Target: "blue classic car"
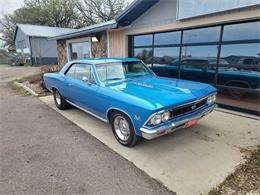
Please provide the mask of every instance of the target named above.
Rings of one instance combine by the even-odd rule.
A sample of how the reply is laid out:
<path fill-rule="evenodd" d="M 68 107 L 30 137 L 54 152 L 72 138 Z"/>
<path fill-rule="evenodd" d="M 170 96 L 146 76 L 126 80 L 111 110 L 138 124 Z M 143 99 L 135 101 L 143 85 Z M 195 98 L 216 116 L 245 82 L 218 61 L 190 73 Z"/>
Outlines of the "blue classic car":
<path fill-rule="evenodd" d="M 189 127 L 197 124 L 198 120 L 210 113 L 216 106 L 215 102 L 216 96 L 216 89 L 210 85 L 201 83 L 177 79 L 164 78 L 156 76 L 143 62 L 138 59 L 132 58 L 102 58 L 98 59 L 89 59 L 72 61 L 67 63 L 59 73 L 48 73 L 44 74 L 44 81 L 45 85 L 53 94 L 55 103 L 58 108 L 63 110 L 68 108 L 72 105 L 90 114 L 103 121 L 111 124 L 113 133 L 118 142 L 126 146 L 133 146 L 140 141 L 141 138 L 152 139 L 172 132 L 180 128 Z"/>

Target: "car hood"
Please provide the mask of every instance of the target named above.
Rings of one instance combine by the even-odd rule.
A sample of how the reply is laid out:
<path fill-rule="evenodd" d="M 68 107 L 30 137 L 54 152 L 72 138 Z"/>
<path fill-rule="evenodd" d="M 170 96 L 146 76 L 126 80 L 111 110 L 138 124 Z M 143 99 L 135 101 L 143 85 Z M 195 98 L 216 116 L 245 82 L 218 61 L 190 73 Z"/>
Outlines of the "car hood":
<path fill-rule="evenodd" d="M 216 89 L 210 85 L 202 83 L 184 80 L 166 78 L 153 76 L 142 77 L 126 80 L 122 82 L 118 82 L 108 85 L 108 87 L 121 92 L 141 99 L 153 104 L 157 108 L 173 106 L 176 106 L 200 99 L 212 93 L 216 92 Z"/>

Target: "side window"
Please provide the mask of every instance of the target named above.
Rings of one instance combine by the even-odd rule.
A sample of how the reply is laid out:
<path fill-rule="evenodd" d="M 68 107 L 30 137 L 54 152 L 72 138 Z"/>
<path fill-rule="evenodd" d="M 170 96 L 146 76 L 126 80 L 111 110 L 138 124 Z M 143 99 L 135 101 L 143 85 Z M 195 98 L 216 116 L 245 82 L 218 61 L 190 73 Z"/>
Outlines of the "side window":
<path fill-rule="evenodd" d="M 75 73 L 74 78 L 80 80 L 82 80 L 83 75 L 84 76 L 88 76 L 86 77 L 88 78 L 90 83 L 96 83 L 91 70 L 91 65 L 85 64 L 76 64 L 75 71 Z"/>
<path fill-rule="evenodd" d="M 75 78 L 74 77 L 76 64 L 73 64 L 66 73 L 67 76 Z"/>

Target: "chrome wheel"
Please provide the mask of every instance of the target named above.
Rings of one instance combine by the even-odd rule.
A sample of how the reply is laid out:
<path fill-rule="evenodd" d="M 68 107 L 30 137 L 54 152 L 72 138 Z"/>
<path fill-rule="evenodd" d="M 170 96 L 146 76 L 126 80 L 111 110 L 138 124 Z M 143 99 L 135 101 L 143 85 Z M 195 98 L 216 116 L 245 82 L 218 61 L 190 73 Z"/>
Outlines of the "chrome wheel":
<path fill-rule="evenodd" d="M 115 132 L 120 139 L 124 141 L 125 141 L 129 138 L 130 134 L 130 128 L 127 120 L 121 116 L 117 116 L 114 120 L 114 128 Z"/>
<path fill-rule="evenodd" d="M 57 93 L 55 95 L 55 99 L 58 105 L 61 105 L 61 97 L 58 91 L 54 92 Z"/>

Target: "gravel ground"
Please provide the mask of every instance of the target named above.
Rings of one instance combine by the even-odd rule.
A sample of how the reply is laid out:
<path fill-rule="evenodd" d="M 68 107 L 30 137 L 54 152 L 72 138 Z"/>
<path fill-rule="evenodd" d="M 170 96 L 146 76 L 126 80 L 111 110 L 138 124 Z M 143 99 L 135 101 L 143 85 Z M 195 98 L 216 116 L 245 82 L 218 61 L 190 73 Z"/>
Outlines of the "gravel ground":
<path fill-rule="evenodd" d="M 5 69 L 5 73 L 0 67 L 0 140 L 0 163 L 1 167 L 0 176 L 0 194 L 24 194 L 28 195 L 41 194 L 145 194 L 174 194 L 126 160 L 84 131 L 44 104 L 35 97 L 23 97 L 19 94 L 8 87 L 6 78 L 13 78 L 19 74 L 14 66 L 13 68 Z"/>

